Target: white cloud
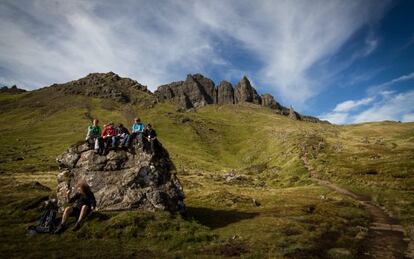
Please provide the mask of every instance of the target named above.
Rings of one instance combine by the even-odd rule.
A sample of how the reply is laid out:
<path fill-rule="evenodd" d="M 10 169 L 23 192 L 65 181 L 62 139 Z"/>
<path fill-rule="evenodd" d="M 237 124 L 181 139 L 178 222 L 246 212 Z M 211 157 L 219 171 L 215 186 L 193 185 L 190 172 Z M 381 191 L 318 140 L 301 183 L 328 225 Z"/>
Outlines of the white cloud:
<path fill-rule="evenodd" d="M 329 112 L 331 113 L 324 114 L 320 116 L 321 121 L 322 120 L 326 120 L 332 123 L 337 124 L 343 124 L 347 123 L 349 115 L 345 112 Z"/>
<path fill-rule="evenodd" d="M 414 90 L 413 90 L 401 93 L 396 93 L 393 91 L 380 92 L 375 97 L 371 97 L 359 100 L 352 100 L 338 104 L 335 109 L 331 112 L 320 115 L 319 117 L 332 123 L 339 124 L 358 123 L 389 120 L 406 122 L 410 121 L 414 121 Z M 360 110 L 364 105 L 354 106 L 359 103 L 363 103 L 370 107 Z"/>
<path fill-rule="evenodd" d="M 372 94 L 380 91 L 381 92 L 387 94 L 389 93 L 389 89 L 388 91 L 387 88 L 395 84 L 400 83 L 405 81 L 414 80 L 414 72 L 411 72 L 411 73 L 397 77 L 388 81 L 378 85 L 372 86 L 368 89 L 368 93 Z"/>
<path fill-rule="evenodd" d="M 359 100 L 351 100 L 345 101 L 336 105 L 335 109 L 334 107 L 334 112 L 347 112 L 353 109 L 355 109 L 361 106 L 369 104 L 373 101 L 374 101 L 374 99 L 373 97 L 370 97 Z"/>
<path fill-rule="evenodd" d="M 233 77 L 246 73 L 259 84 L 269 87 L 286 101 L 297 106 L 319 93 L 326 85 L 317 77 L 313 77 L 309 71 L 315 64 L 335 54 L 350 38 L 359 29 L 374 22 L 381 17 L 389 1 L 361 0 L 348 1 L 336 0 L 300 0 L 258 1 L 237 0 L 231 1 L 131 1 L 53 1 L 41 0 L 26 2 L 8 0 L 0 2 L 0 48 L 0 72 L 0 76 L 11 82 L 16 80 L 29 89 L 57 82 L 62 82 L 78 78 L 92 72 L 114 71 L 124 76 L 132 77 L 154 89 L 158 84 L 184 78 L 185 74 L 206 71 L 212 66 L 218 66 L 221 74 Z M 225 45 L 226 49 L 243 48 L 259 61 L 260 67 L 252 71 L 241 71 L 236 61 L 229 60 L 227 56 L 219 51 L 217 44 Z M 378 41 L 371 35 L 365 42 L 363 55 L 368 55 L 378 46 Z"/>
<path fill-rule="evenodd" d="M 395 120 L 395 121 L 404 120 L 402 121 L 408 120 L 414 111 L 414 91 L 409 91 L 404 93 L 400 93 L 389 97 L 375 104 L 371 107 L 353 116 L 353 123 L 367 122 L 372 121 Z"/>

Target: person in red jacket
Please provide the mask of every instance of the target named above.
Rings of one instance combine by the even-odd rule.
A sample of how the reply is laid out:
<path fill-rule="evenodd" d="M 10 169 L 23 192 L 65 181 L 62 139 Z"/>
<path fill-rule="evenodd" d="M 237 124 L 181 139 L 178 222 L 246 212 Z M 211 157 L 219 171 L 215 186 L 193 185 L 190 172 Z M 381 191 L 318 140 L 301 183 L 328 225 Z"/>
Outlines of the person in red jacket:
<path fill-rule="evenodd" d="M 101 136 L 105 144 L 105 148 L 107 152 L 109 146 L 110 144 L 111 148 L 115 148 L 116 142 L 116 130 L 113 122 L 110 122 L 109 124 L 105 126 L 102 132 Z"/>

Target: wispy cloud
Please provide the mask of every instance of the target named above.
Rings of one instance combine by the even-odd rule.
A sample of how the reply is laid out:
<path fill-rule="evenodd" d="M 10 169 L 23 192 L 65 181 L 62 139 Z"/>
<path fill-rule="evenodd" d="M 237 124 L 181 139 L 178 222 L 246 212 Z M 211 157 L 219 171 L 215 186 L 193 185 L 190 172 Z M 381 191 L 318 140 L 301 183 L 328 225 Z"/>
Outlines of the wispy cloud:
<path fill-rule="evenodd" d="M 414 121 L 414 90 L 405 92 L 397 93 L 394 91 L 384 91 L 377 93 L 374 97 L 370 97 L 359 100 L 350 100 L 338 104 L 332 112 L 327 113 L 320 115 L 321 118 L 336 124 L 361 123 L 365 122 L 391 120 L 407 122 L 410 121 Z"/>
<path fill-rule="evenodd" d="M 372 121 L 382 121 L 386 120 L 405 121 L 413 121 L 412 113 L 414 112 L 414 91 L 410 91 L 402 93 L 396 94 L 382 100 L 375 104 L 371 107 L 353 116 L 353 123 L 367 122 Z"/>
<path fill-rule="evenodd" d="M 336 105 L 335 109 L 334 107 L 334 112 L 347 112 L 351 110 L 370 103 L 375 100 L 373 99 L 375 98 L 370 97 L 359 100 L 351 100 L 345 101 Z"/>
<path fill-rule="evenodd" d="M 406 74 L 390 80 L 381 84 L 373 86 L 370 87 L 369 91 L 372 92 L 383 91 L 388 87 L 398 83 L 404 82 L 405 81 L 414 80 L 414 72 L 411 73 L 407 74 Z"/>
<path fill-rule="evenodd" d="M 323 90 L 327 85 L 309 71 L 315 64 L 333 55 L 362 27 L 373 23 L 381 17 L 390 1 L 359 0 L 351 1 L 333 0 L 249 1 L 245 0 L 219 1 L 136 1 L 128 0 L 120 2 L 108 1 L 64 1 L 38 0 L 27 2 L 7 0 L 0 3 L 0 74 L 8 82 L 18 82 L 28 89 L 74 79 L 96 71 L 113 71 L 138 80 L 153 89 L 159 84 L 182 78 L 188 73 L 209 71 L 213 66 L 223 76 L 237 77 L 246 72 L 259 85 L 265 85 L 272 92 L 293 104 L 302 104 Z M 230 57 L 220 49 L 230 50 L 242 49 L 252 58 L 246 62 L 259 64 L 247 71 L 239 67 L 238 60 Z M 378 40 L 373 36 L 367 38 L 360 55 L 369 55 L 378 46 Z"/>

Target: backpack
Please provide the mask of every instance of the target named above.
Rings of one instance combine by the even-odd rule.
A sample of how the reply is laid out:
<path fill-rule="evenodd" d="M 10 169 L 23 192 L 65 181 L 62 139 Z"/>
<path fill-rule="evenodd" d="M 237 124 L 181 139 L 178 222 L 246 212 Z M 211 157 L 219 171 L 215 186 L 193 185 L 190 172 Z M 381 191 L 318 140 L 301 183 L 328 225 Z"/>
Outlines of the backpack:
<path fill-rule="evenodd" d="M 37 225 L 33 225 L 28 227 L 29 233 L 27 234 L 31 235 L 37 233 L 53 233 L 57 224 L 57 221 L 58 207 L 56 199 L 50 199 L 52 200 L 45 201 L 42 207 L 43 211 L 40 217 Z"/>
<path fill-rule="evenodd" d="M 42 214 L 39 220 L 39 224 L 36 226 L 35 227 L 35 231 L 38 233 L 51 233 L 55 230 L 56 222 L 57 210 L 53 209 L 46 209 Z"/>

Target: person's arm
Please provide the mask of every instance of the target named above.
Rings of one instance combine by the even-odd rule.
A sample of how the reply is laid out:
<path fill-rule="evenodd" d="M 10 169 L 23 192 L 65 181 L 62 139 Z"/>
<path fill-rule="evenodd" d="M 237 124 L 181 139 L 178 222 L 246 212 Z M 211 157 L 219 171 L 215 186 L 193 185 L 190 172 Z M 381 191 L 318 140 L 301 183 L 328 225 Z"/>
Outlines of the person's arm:
<path fill-rule="evenodd" d="M 91 210 L 94 210 L 96 207 L 96 200 L 94 195 L 91 191 L 90 195 L 91 203 Z"/>
<path fill-rule="evenodd" d="M 90 136 L 91 132 L 91 128 L 89 126 L 87 129 L 87 133 L 85 139 L 87 140 Z"/>
<path fill-rule="evenodd" d="M 105 137 L 107 129 L 108 128 L 104 128 L 101 134 L 101 137 Z"/>
<path fill-rule="evenodd" d="M 76 193 L 73 197 L 69 199 L 68 203 L 72 203 L 79 199 L 80 194 L 78 193 Z"/>

